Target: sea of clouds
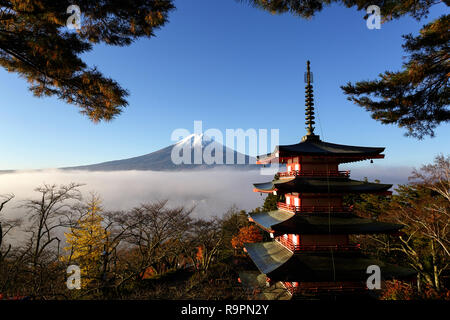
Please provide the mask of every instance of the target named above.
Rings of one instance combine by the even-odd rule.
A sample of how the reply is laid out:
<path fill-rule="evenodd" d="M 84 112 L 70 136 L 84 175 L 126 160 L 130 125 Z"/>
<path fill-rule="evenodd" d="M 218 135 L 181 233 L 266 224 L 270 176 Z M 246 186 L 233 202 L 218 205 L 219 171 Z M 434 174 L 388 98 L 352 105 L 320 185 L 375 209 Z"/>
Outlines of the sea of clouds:
<path fill-rule="evenodd" d="M 247 211 L 263 205 L 265 195 L 253 192 L 253 183 L 266 182 L 272 180 L 272 176 L 262 175 L 259 170 L 248 171 L 228 169 L 211 169 L 200 171 L 165 172 L 161 171 L 116 171 L 104 172 L 57 170 L 19 171 L 8 173 L 0 173 L 0 195 L 13 193 L 15 197 L 4 209 L 1 213 L 0 218 L 22 218 L 26 217 L 25 209 L 20 207 L 27 199 L 40 199 L 39 194 L 33 189 L 44 184 L 66 185 L 73 182 L 85 184 L 79 188 L 85 199 L 89 198 L 90 193 L 94 192 L 102 198 L 104 210 L 127 210 L 144 203 L 149 203 L 160 200 L 169 200 L 169 206 L 178 206 L 195 207 L 191 217 L 201 218 L 220 217 L 233 206 Z M 362 179 L 366 177 L 371 181 L 378 179 L 383 183 L 398 184 L 407 183 L 412 167 L 385 167 L 371 164 L 364 166 L 350 165 L 352 179 Z M 9 234 L 8 239 L 12 242 L 25 240 L 23 230 L 19 229 Z M 25 224 L 28 219 L 23 219 Z"/>
<path fill-rule="evenodd" d="M 12 193 L 17 197 L 5 210 L 4 214 L 11 216 L 20 215 L 24 210 L 17 207 L 26 199 L 36 199 L 40 195 L 33 189 L 44 184 L 68 184 L 72 182 L 85 184 L 80 189 L 87 198 L 91 192 L 97 193 L 103 199 L 103 207 L 108 210 L 126 210 L 143 203 L 166 199 L 174 206 L 183 205 L 188 207 L 196 206 L 192 216 L 205 218 L 215 216 L 220 216 L 233 205 L 244 210 L 250 210 L 263 204 L 264 196 L 253 192 L 253 183 L 265 182 L 271 180 L 271 176 L 261 175 L 259 170 L 246 171 L 227 169 L 212 169 L 201 171 L 187 171 L 175 172 L 153 171 L 124 171 L 102 172 L 58 170 L 22 171 L 0 174 L 0 195 Z M 377 178 L 383 183 L 399 184 L 406 183 L 412 169 L 408 167 L 385 167 L 377 165 L 351 167 L 351 178 L 356 179 L 362 179 L 367 176 L 370 182 Z"/>
<path fill-rule="evenodd" d="M 44 184 L 68 184 L 72 182 L 84 184 L 80 189 L 86 199 L 92 191 L 99 195 L 102 199 L 104 208 L 108 210 L 125 210 L 141 204 L 161 200 L 168 199 L 171 206 L 183 205 L 189 207 L 196 206 L 192 216 L 205 218 L 215 216 L 220 216 L 234 204 L 241 209 L 248 210 L 262 205 L 263 200 L 260 195 L 252 192 L 254 182 L 262 182 L 270 179 L 269 177 L 260 175 L 258 170 L 250 171 L 228 170 L 212 170 L 203 171 L 172 172 L 152 171 L 125 171 L 103 172 L 75 171 L 60 170 L 20 171 L 13 173 L 0 174 L 0 194 L 7 194 L 12 193 L 16 196 L 14 200 L 5 210 L 8 216 L 17 216 L 24 210 L 18 207 L 25 199 L 39 199 L 39 194 L 33 189 Z"/>

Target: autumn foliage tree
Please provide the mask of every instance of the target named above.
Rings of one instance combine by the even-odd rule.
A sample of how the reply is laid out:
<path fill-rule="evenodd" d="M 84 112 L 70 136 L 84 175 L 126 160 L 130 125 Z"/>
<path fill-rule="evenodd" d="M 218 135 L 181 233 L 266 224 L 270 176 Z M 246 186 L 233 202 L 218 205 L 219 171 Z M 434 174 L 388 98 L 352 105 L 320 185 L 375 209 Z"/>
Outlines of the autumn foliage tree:
<path fill-rule="evenodd" d="M 450 176 L 450 157 L 441 155 L 436 157 L 433 164 L 423 166 L 420 170 L 414 170 L 412 177 L 413 182 L 409 185 L 401 185 L 397 190 L 399 194 L 394 197 L 390 213 L 391 217 L 405 225 L 406 235 L 400 237 L 400 246 L 396 249 L 407 255 L 411 265 L 418 271 L 420 277 L 428 284 L 438 291 L 442 289 L 441 275 L 449 269 L 450 263 L 450 200 L 449 196 Z"/>
<path fill-rule="evenodd" d="M 381 300 L 419 300 L 417 299 L 426 300 L 450 300 L 450 290 L 447 289 L 440 292 L 436 291 L 432 286 L 426 285 L 424 289 L 420 292 L 416 292 L 413 286 L 409 283 L 404 282 L 396 280 L 386 281 L 386 287 L 384 288 L 380 297 Z"/>
<path fill-rule="evenodd" d="M 189 235 L 186 239 L 185 244 L 185 252 L 187 256 L 189 256 L 198 270 L 205 272 L 209 269 L 219 254 L 223 243 L 223 233 L 221 227 L 221 221 L 218 219 L 203 220 L 205 219 L 198 219 L 192 223 L 192 228 L 189 233 Z"/>
<path fill-rule="evenodd" d="M 238 234 L 241 228 L 249 225 L 248 214 L 243 210 L 238 210 L 236 206 L 232 206 L 224 215 L 221 228 L 222 230 L 222 236 L 223 240 L 222 244 L 223 248 L 223 252 L 230 255 L 233 255 L 234 249 L 231 244 L 232 238 Z"/>
<path fill-rule="evenodd" d="M 67 245 L 64 249 L 68 252 L 67 256 L 61 258 L 69 264 L 76 264 L 80 267 L 82 280 L 81 282 L 83 287 L 87 287 L 95 282 L 98 282 L 101 269 L 101 263 L 102 253 L 105 249 L 105 241 L 108 236 L 108 232 L 103 228 L 102 223 L 103 219 L 100 214 L 102 210 L 100 200 L 97 196 L 93 195 L 91 199 L 86 205 L 84 214 L 78 220 L 75 225 L 71 227 L 70 232 L 65 233 Z"/>
<path fill-rule="evenodd" d="M 259 229 L 254 225 L 250 225 L 240 229 L 239 233 L 235 236 L 233 237 L 231 241 L 233 248 L 237 249 L 241 249 L 243 248 L 245 243 L 255 243 L 260 242 L 264 239 L 263 238 Z"/>
<path fill-rule="evenodd" d="M 386 281 L 386 287 L 383 291 L 380 298 L 382 300 L 412 300 L 415 298 L 415 294 L 414 289 L 411 284 L 395 280 L 391 281 Z"/>
<path fill-rule="evenodd" d="M 120 227 L 124 230 L 123 237 L 123 241 L 126 245 L 127 250 L 133 257 L 122 262 L 126 265 L 125 277 L 119 282 L 124 283 L 140 277 L 149 267 L 158 272 L 162 263 L 167 264 L 168 260 L 172 260 L 180 255 L 183 249 L 178 240 L 183 239 L 191 226 L 191 216 L 192 208 L 178 207 L 173 208 L 168 206 L 168 200 L 153 203 L 141 205 L 121 214 L 123 219 Z"/>
<path fill-rule="evenodd" d="M 403 225 L 400 233 L 397 237 L 379 235 L 375 236 L 368 236 L 367 243 L 363 247 L 368 248 L 375 244 L 391 258 L 397 258 L 397 263 L 406 264 L 418 272 L 418 290 L 428 287 L 438 292 L 444 291 L 442 280 L 443 276 L 449 271 L 450 263 L 450 201 L 449 197 L 450 177 L 450 157 L 439 155 L 432 164 L 422 166 L 419 170 L 414 170 L 409 184 L 399 185 L 391 197 L 376 196 L 360 196 L 353 200 L 355 209 L 360 213 L 369 217 L 396 223 Z M 403 286 L 395 283 L 391 291 L 402 290 Z"/>
<path fill-rule="evenodd" d="M 55 96 L 68 103 L 77 105 L 83 114 L 87 115 L 92 121 L 110 120 L 121 112 L 122 108 L 127 105 L 126 97 L 128 93 L 115 81 L 105 76 L 94 67 L 90 67 L 82 60 L 81 56 L 92 50 L 94 44 L 102 43 L 113 46 L 128 46 L 137 39 L 153 37 L 155 31 L 167 22 L 169 13 L 174 7 L 171 0 L 144 0 L 122 1 L 109 0 L 97 1 L 78 0 L 74 3 L 81 9 L 81 28 L 75 32 L 66 27 L 66 22 L 73 12 L 67 13 L 68 6 L 75 4 L 69 0 L 19 0 L 17 1 L 0 1 L 0 63 L 7 71 L 16 73 L 27 80 L 34 95 L 38 97 Z"/>

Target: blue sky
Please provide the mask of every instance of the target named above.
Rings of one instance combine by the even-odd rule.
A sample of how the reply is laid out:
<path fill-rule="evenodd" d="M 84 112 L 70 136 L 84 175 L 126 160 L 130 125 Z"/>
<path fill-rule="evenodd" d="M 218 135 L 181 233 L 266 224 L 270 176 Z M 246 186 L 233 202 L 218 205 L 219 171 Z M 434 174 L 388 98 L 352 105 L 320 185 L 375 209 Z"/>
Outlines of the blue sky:
<path fill-rule="evenodd" d="M 377 74 L 386 70 L 396 71 L 401 68 L 403 52 L 401 35 L 418 31 L 422 25 L 444 13 L 446 9 L 444 4 L 434 7 L 428 19 L 418 22 L 408 17 L 382 25 L 380 30 L 367 30 L 362 12 L 337 6 L 328 7 L 310 21 L 287 14 L 273 15 L 232 0 L 176 0 L 177 10 L 170 15 L 170 22 L 156 33 L 158 37 L 138 41 L 131 46 L 122 48 L 99 46 L 85 56 L 86 61 L 117 81 L 130 92 L 129 105 L 117 119 L 108 123 L 93 124 L 73 106 L 53 98 L 36 99 L 28 90 L 26 81 L 0 68 L 1 115 L 0 120 L 0 133 L 1 145 L 0 170 L 49 168 L 80 165 L 136 156 L 152 152 L 173 143 L 170 139 L 173 129 L 184 128 L 193 131 L 193 120 L 202 120 L 204 129 L 249 128 L 280 129 L 280 143 L 287 144 L 298 142 L 304 132 L 304 75 L 306 60 L 310 59 L 314 78 L 315 104 L 318 115 L 317 132 L 327 141 L 344 144 L 386 147 L 386 159 L 382 162 L 388 166 L 416 166 L 430 162 L 436 154 L 449 151 L 450 127 L 444 125 L 436 130 L 436 138 L 426 138 L 421 141 L 403 136 L 405 130 L 392 126 L 382 125 L 371 118 L 369 113 L 348 101 L 339 86 L 348 82 L 375 78 Z"/>

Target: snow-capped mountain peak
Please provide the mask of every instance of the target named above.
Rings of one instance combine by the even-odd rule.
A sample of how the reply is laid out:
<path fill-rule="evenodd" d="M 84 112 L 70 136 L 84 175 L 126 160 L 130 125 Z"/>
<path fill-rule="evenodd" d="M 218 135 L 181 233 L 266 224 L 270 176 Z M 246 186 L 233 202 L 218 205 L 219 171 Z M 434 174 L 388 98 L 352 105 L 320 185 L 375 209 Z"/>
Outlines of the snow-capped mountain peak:
<path fill-rule="evenodd" d="M 98 171 L 133 170 L 173 171 L 198 169 L 199 170 L 220 167 L 229 167 L 238 168 L 246 170 L 259 169 L 259 166 L 255 165 L 255 159 L 232 149 L 228 148 L 218 141 L 202 133 L 203 134 L 191 134 L 172 145 L 151 153 L 144 155 L 127 159 L 110 161 L 91 165 L 72 167 L 63 169 L 89 170 Z M 216 152 L 220 152 L 223 158 L 220 164 L 207 164 L 203 162 L 199 164 L 194 163 L 195 153 L 201 146 L 201 151 L 210 154 L 214 157 Z M 190 149 L 191 157 L 191 164 L 174 164 L 172 157 L 173 147 L 179 151 L 184 152 L 186 148 Z M 232 156 L 232 162 L 230 165 L 226 160 L 227 154 Z M 242 164 L 238 162 L 238 158 L 245 160 Z"/>
<path fill-rule="evenodd" d="M 182 145 L 186 145 L 186 144 L 192 147 L 199 146 L 200 144 L 203 148 L 204 147 L 214 140 L 212 139 L 208 136 L 203 133 L 199 134 L 191 134 L 177 142 L 176 145 L 180 146 Z"/>

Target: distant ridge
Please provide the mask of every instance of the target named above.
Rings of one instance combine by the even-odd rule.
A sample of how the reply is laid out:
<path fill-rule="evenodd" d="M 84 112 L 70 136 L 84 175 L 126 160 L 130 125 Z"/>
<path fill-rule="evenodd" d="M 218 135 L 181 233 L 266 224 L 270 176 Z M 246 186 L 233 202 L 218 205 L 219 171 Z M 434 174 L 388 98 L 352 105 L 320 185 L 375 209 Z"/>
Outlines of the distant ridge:
<path fill-rule="evenodd" d="M 155 171 L 171 171 L 194 170 L 203 170 L 215 168 L 229 168 L 245 170 L 254 170 L 260 168 L 256 164 L 256 159 L 247 155 L 242 154 L 234 150 L 230 149 L 202 134 L 198 135 L 192 134 L 175 144 L 145 155 L 121 160 L 110 161 L 96 164 L 72 167 L 60 168 L 64 170 L 108 171 L 144 170 Z M 197 145 L 201 142 L 203 150 L 208 146 L 217 150 L 223 149 L 223 164 L 181 164 L 177 165 L 173 163 L 171 158 L 172 150 L 176 145 L 181 148 L 184 146 L 192 146 L 191 157 L 193 163 L 194 159 L 194 154 L 193 146 Z M 235 164 L 226 164 L 226 157 L 227 151 L 233 154 Z M 245 158 L 244 164 L 237 164 L 237 157 Z"/>

